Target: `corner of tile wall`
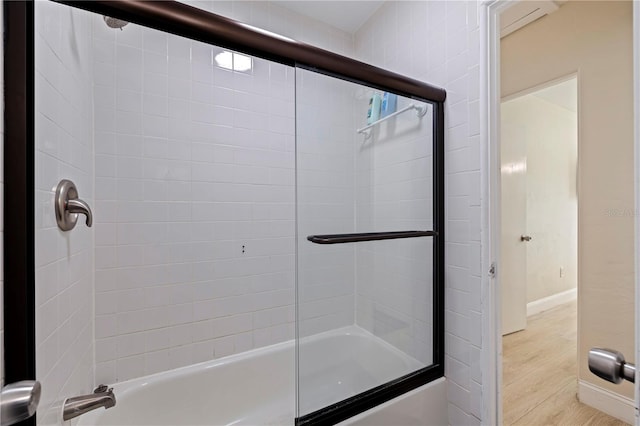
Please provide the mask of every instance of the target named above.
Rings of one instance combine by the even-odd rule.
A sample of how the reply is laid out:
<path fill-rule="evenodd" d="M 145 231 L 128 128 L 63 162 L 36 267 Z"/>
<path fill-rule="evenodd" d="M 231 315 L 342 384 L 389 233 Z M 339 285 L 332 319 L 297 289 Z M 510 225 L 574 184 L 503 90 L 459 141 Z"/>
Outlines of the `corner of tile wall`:
<path fill-rule="evenodd" d="M 360 59 L 445 88 L 448 92 L 445 107 L 445 195 L 446 226 L 445 271 L 445 363 L 448 382 L 449 424 L 479 424 L 481 417 L 482 380 L 480 365 L 482 342 L 481 318 L 484 314 L 481 302 L 481 268 L 480 219 L 482 204 L 480 193 L 479 86 L 479 46 L 478 1 L 431 1 L 427 2 L 389 2 L 384 4 L 355 35 L 355 55 Z"/>

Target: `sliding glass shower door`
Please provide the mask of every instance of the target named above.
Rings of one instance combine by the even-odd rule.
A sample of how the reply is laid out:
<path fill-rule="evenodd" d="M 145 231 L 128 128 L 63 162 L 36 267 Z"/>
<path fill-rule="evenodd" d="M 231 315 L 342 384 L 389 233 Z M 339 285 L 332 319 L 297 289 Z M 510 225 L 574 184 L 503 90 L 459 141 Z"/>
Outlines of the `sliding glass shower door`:
<path fill-rule="evenodd" d="M 335 412 L 338 422 L 345 405 L 354 405 L 354 401 L 393 387 L 393 382 L 427 370 L 434 364 L 434 265 L 433 105 L 299 68 L 296 72 L 297 305 L 297 345 L 298 419 L 301 424 Z"/>
<path fill-rule="evenodd" d="M 23 164 L 12 164 L 9 175 L 25 177 L 27 188 L 5 185 L 7 200 L 27 198 L 30 202 L 6 241 L 29 241 L 13 262 L 7 262 L 11 282 L 28 273 L 25 302 L 33 311 L 24 319 L 34 344 L 29 375 L 43 383 L 38 423 L 53 424 L 79 416 L 69 398 L 92 396 L 103 384 L 114 389 L 119 404 L 86 415 L 79 424 L 335 424 L 443 375 L 442 266 L 442 90 L 288 39 L 271 38 L 269 45 L 284 43 L 277 51 L 263 51 L 265 33 L 176 2 L 79 2 L 72 5 L 43 0 L 34 6 L 33 62 L 24 73 L 34 97 L 27 111 L 33 122 L 24 134 Z M 215 23 L 259 40 L 243 45 L 206 33 Z M 404 97 L 353 81 L 362 79 L 434 99 Z M 196 396 L 179 393 L 187 375 L 198 391 Z M 136 386 L 151 405 L 138 404 L 129 390 Z M 307 60 L 318 68 L 293 67 L 298 60 Z"/>

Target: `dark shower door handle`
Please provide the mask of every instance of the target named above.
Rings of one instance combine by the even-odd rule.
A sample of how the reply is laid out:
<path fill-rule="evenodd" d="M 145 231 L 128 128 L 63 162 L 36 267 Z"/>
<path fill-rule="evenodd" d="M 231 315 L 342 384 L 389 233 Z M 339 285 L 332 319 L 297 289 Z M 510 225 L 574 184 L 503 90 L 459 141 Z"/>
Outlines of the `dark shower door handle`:
<path fill-rule="evenodd" d="M 377 232 L 369 233 L 360 233 L 338 234 L 311 235 L 307 237 L 307 240 L 317 244 L 332 244 L 358 242 L 395 239 L 436 236 L 437 232 L 431 230 L 425 231 L 417 231 L 412 231 Z"/>

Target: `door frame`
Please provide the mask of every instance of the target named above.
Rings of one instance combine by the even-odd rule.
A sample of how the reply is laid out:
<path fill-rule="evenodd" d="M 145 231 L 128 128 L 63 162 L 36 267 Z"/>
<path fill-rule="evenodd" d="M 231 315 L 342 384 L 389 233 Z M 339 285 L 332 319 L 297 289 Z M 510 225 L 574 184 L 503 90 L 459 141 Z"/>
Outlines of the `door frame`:
<path fill-rule="evenodd" d="M 4 37 L 3 44 L 4 64 L 4 93 L 3 182 L 3 270 L 4 274 L 2 288 L 3 293 L 4 337 L 4 361 L 5 383 L 11 383 L 23 380 L 36 380 L 35 295 L 35 270 L 33 266 L 35 257 L 35 201 L 32 195 L 35 183 L 34 156 L 34 91 L 34 0 L 20 1 L 6 1 L 2 3 Z M 36 415 L 17 423 L 21 426 L 36 426 Z"/>
<path fill-rule="evenodd" d="M 33 192 L 35 176 L 33 160 L 34 150 L 34 4 L 32 0 L 3 2 L 4 35 L 4 158 L 3 257 L 4 270 L 3 290 L 4 294 L 4 352 L 5 384 L 23 380 L 34 380 L 36 375 L 35 342 L 35 272 L 34 268 L 35 248 L 35 203 Z M 18 423 L 22 425 L 35 425 L 35 416 Z M 10 344 L 12 350 L 6 350 Z"/>
<path fill-rule="evenodd" d="M 492 271 L 483 280 L 483 295 L 484 311 L 482 329 L 484 338 L 481 363 L 482 375 L 485 379 L 482 400 L 482 414 L 483 424 L 502 424 L 502 357 L 500 269 L 498 262 L 500 255 L 501 217 L 500 170 L 500 37 L 499 16 L 515 3 L 509 0 L 484 0 L 479 8 L 480 30 L 480 97 L 481 169 L 482 200 L 489 200 L 482 207 L 482 225 L 487 231 L 482 234 L 482 265 L 485 271 Z M 635 230 L 635 245 L 636 253 L 640 253 L 640 194 L 640 2 L 633 0 L 633 9 L 634 103 L 634 156 Z M 635 260 L 635 320 L 636 328 L 635 345 L 636 359 L 640 361 L 640 316 L 638 308 L 640 304 L 640 279 L 639 275 L 640 261 L 636 255 Z M 639 381 L 636 378 L 635 393 L 636 408 L 640 402 Z M 636 425 L 640 426 L 640 421 L 636 410 Z"/>
<path fill-rule="evenodd" d="M 633 1 L 633 36 L 634 90 L 634 173 L 635 182 L 634 191 L 636 195 L 635 200 L 635 238 L 634 245 L 636 254 L 635 259 L 635 327 L 636 332 L 635 341 L 636 363 L 640 363 L 640 265 L 640 261 L 637 254 L 640 253 L 640 236 L 637 234 L 640 229 L 640 117 L 639 119 L 640 111 L 640 5 L 637 1 Z M 639 379 L 640 375 L 636 372 L 635 388 L 636 426 L 640 426 L 640 419 L 638 411 L 638 407 L 640 407 L 640 388 Z"/>

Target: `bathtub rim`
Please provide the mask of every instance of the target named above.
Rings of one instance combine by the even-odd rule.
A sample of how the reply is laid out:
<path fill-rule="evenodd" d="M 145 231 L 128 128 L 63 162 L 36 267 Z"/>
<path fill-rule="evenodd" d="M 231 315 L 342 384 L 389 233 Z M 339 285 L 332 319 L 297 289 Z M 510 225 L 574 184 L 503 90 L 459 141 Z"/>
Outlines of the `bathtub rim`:
<path fill-rule="evenodd" d="M 175 368 L 125 380 L 107 385 L 121 394 L 126 394 L 139 386 L 144 386 L 152 382 L 162 382 L 168 379 L 182 376 L 189 373 L 212 368 L 245 360 L 260 355 L 266 355 L 283 350 L 290 346 L 296 346 L 296 338 L 260 347 L 214 359 L 199 362 Z M 383 339 L 355 324 L 326 331 L 302 338 L 300 344 L 316 342 L 328 337 L 355 335 L 373 339 L 397 356 L 405 361 L 421 364 L 418 360 L 403 352 Z M 293 368 L 297 371 L 299 358 L 295 355 L 295 364 Z"/>
<path fill-rule="evenodd" d="M 160 385 L 170 382 L 175 379 L 191 375 L 217 367 L 233 364 L 257 357 L 267 356 L 282 351 L 296 349 L 296 338 L 274 344 L 257 348 L 215 359 L 200 362 L 118 382 L 108 385 L 115 390 L 116 398 L 123 398 L 140 390 L 144 387 L 150 385 Z M 357 325 L 353 324 L 347 326 L 326 331 L 302 338 L 301 343 L 312 343 L 329 338 L 348 336 L 357 336 L 373 340 L 404 362 L 414 364 L 411 368 L 420 362 L 369 331 Z M 298 423 L 298 397 L 297 390 L 299 385 L 297 376 L 298 372 L 298 359 L 295 352 L 291 354 L 294 358 L 293 371 L 295 391 L 292 400 L 293 410 L 291 419 Z M 338 402 L 309 413 L 313 414 L 358 397 L 363 394 L 367 394 L 376 389 L 385 387 L 394 382 L 424 369 L 423 368 L 397 378 L 391 381 L 367 390 Z M 93 425 L 92 421 L 98 420 L 105 410 L 97 410 L 88 413 L 79 418 L 74 425 L 85 426 Z M 408 390 L 385 402 L 392 401 L 405 394 L 409 395 L 413 390 Z M 60 418 L 62 418 L 62 407 L 60 407 Z M 375 404 L 372 408 L 383 404 Z M 64 425 L 71 424 L 65 421 Z M 432 381 L 423 385 L 429 385 Z M 349 416 L 346 420 L 354 416 Z"/>

